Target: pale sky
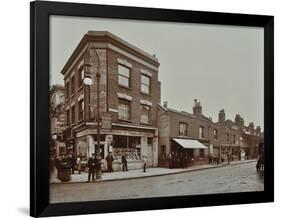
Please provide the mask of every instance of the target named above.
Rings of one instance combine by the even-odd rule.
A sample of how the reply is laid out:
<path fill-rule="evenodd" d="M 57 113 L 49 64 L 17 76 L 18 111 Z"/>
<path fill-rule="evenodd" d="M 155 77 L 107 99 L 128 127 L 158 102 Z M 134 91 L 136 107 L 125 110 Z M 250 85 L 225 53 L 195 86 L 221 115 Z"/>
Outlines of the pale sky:
<path fill-rule="evenodd" d="M 196 97 L 201 103 L 204 115 L 212 117 L 215 123 L 218 119 L 218 113 L 220 109 L 225 109 L 227 119 L 233 119 L 238 112 L 244 118 L 246 126 L 250 122 L 254 122 L 255 126 L 260 125 L 263 130 L 264 122 L 264 76 L 263 44 L 264 36 L 263 28 L 218 25 L 192 24 L 167 22 L 141 21 L 113 19 L 88 18 L 60 16 L 50 16 L 50 84 L 63 84 L 63 78 L 60 72 L 68 59 L 84 35 L 90 30 L 108 31 L 150 54 L 155 54 L 160 63 L 159 76 L 161 83 L 161 102 L 167 100 L 169 108 L 191 112 Z"/>

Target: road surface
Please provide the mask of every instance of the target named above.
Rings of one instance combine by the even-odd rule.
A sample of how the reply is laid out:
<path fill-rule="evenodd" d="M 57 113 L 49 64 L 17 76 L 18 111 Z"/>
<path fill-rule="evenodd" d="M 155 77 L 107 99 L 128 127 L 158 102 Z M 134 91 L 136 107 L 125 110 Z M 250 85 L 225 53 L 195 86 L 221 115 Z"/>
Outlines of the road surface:
<path fill-rule="evenodd" d="M 139 198 L 186 195 L 193 195 L 217 193 L 244 192 L 255 191 L 264 191 L 264 186 L 263 177 L 256 173 L 255 168 L 255 162 L 216 168 L 182 173 L 169 175 L 143 178 L 114 181 L 108 181 L 93 183 L 60 184 L 50 184 L 50 200 L 52 203 L 67 202 L 74 202 L 118 199 Z"/>

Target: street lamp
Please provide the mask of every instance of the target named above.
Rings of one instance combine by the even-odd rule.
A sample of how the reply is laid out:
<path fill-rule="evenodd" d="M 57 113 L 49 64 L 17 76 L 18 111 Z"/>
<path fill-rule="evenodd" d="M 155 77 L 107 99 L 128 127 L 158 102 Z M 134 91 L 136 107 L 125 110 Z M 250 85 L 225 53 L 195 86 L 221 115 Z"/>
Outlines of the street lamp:
<path fill-rule="evenodd" d="M 94 46 L 93 45 L 90 47 L 88 47 L 88 62 L 89 62 L 86 66 L 88 67 L 89 71 L 87 75 L 85 77 L 83 81 L 86 86 L 89 87 L 88 98 L 89 103 L 89 107 L 90 109 L 91 104 L 90 99 L 90 87 L 93 83 L 93 80 L 90 75 L 95 73 L 95 72 L 92 71 L 96 71 L 95 77 L 96 77 L 97 85 L 97 113 L 96 117 L 97 123 L 97 145 L 95 153 L 96 153 L 96 157 L 98 161 L 98 164 L 96 173 L 96 177 L 97 179 L 101 179 L 101 162 L 102 156 L 101 158 L 100 139 L 100 78 L 101 76 L 99 70 L 100 72 L 100 62 L 99 57 L 96 50 Z M 90 119 L 90 115 L 91 111 L 89 110 L 89 115 L 88 119 Z"/>

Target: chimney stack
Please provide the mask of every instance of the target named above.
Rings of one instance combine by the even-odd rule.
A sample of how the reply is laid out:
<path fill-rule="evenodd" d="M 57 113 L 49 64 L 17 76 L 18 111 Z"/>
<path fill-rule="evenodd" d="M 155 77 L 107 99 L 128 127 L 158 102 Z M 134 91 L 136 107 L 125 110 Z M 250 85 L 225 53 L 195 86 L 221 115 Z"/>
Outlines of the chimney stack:
<path fill-rule="evenodd" d="M 218 119 L 219 123 L 224 123 L 225 121 L 225 113 L 224 109 L 223 109 L 219 111 Z"/>
<path fill-rule="evenodd" d="M 244 119 L 238 114 L 237 113 L 235 119 L 235 123 L 239 128 L 243 128 L 244 126 Z"/>
<path fill-rule="evenodd" d="M 197 102 L 197 99 L 194 99 L 194 101 L 193 114 L 197 116 L 201 116 L 202 114 L 202 109 L 201 104 L 198 100 Z"/>

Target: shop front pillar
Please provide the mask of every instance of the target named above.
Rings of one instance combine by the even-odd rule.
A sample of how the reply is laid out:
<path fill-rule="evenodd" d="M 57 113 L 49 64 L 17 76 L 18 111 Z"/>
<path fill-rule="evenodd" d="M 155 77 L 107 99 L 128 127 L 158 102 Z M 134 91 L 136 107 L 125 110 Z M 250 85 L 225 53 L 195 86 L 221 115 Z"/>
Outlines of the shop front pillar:
<path fill-rule="evenodd" d="M 147 137 L 141 137 L 141 159 L 143 159 L 143 156 L 147 156 L 147 150 L 146 152 L 147 146 Z"/>
<path fill-rule="evenodd" d="M 112 152 L 112 148 L 111 148 L 113 137 L 112 135 L 106 135 L 105 140 L 104 151 L 104 155 L 105 159 L 106 157 L 110 151 L 111 152 Z"/>
<path fill-rule="evenodd" d="M 88 149 L 87 158 L 91 157 L 91 154 L 94 153 L 95 153 L 95 147 L 93 135 L 88 135 L 87 138 Z"/>

